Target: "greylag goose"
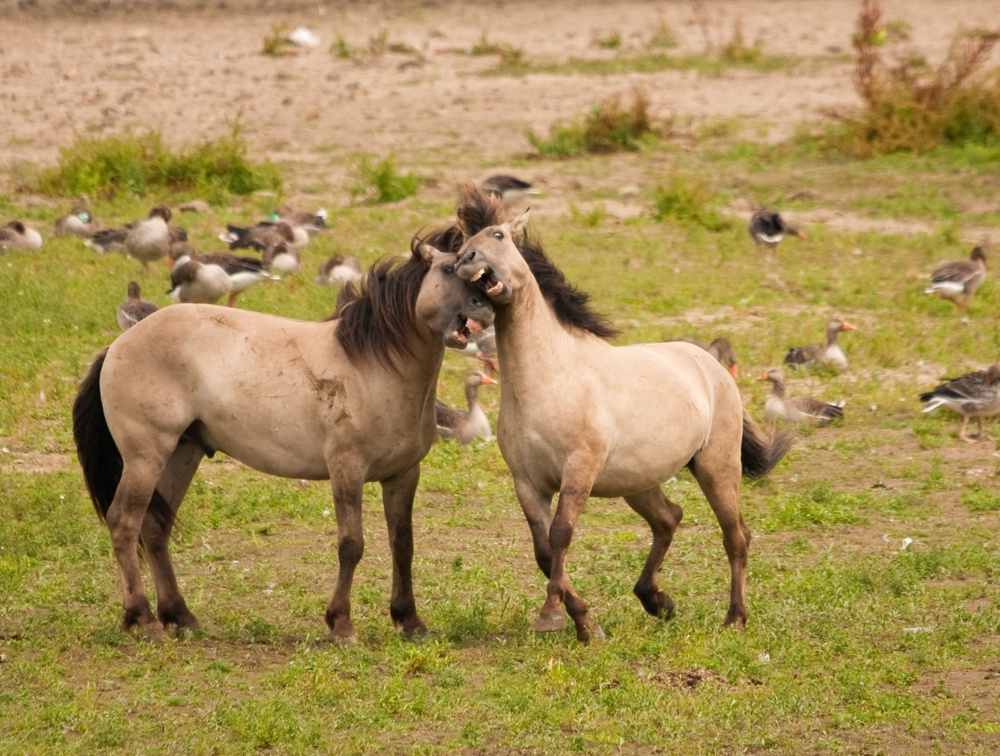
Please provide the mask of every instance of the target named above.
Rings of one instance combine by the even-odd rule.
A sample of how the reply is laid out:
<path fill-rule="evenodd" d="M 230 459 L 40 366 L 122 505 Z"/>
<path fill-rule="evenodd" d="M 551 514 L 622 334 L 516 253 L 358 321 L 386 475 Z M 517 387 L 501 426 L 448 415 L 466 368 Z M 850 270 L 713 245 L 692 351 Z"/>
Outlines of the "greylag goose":
<path fill-rule="evenodd" d="M 119 229 L 103 229 L 96 232 L 84 242 L 85 246 L 93 249 L 100 254 L 112 251 L 125 252 L 125 240 L 131 228 L 131 224 L 127 226 Z"/>
<path fill-rule="evenodd" d="M 291 275 L 299 269 L 301 260 L 299 249 L 283 241 L 266 249 L 263 254 L 261 261 L 265 270 L 283 275 Z"/>
<path fill-rule="evenodd" d="M 100 229 L 100 224 L 84 206 L 76 206 L 67 214 L 59 217 L 55 223 L 55 230 L 57 235 L 72 235 L 87 239 L 93 237 Z"/>
<path fill-rule="evenodd" d="M 326 220 L 329 212 L 323 207 L 314 213 L 294 211 L 287 207 L 281 207 L 271 220 L 282 220 L 290 224 L 293 229 L 300 228 L 305 231 L 309 239 L 326 228 Z"/>
<path fill-rule="evenodd" d="M 489 421 L 478 400 L 478 389 L 483 384 L 497 384 L 495 380 L 480 371 L 475 371 L 468 374 L 465 380 L 465 390 L 468 407 L 468 411 L 450 408 L 440 400 L 436 400 L 436 420 L 438 435 L 444 439 L 453 439 L 462 444 L 467 444 L 477 438 L 488 440 L 493 438 Z"/>
<path fill-rule="evenodd" d="M 155 303 L 141 298 L 141 292 L 139 284 L 135 281 L 129 281 L 127 288 L 127 297 L 117 308 L 117 322 L 123 332 L 160 308 Z"/>
<path fill-rule="evenodd" d="M 536 195 L 540 193 L 531 183 L 513 176 L 504 174 L 497 174 L 486 178 L 480 185 L 481 190 L 499 198 L 507 205 L 514 203 L 527 195 Z"/>
<path fill-rule="evenodd" d="M 346 257 L 341 254 L 335 254 L 320 264 L 315 282 L 320 285 L 341 286 L 346 283 L 361 281 L 361 265 L 355 256 Z"/>
<path fill-rule="evenodd" d="M 773 368 L 757 376 L 756 380 L 772 382 L 772 393 L 765 402 L 764 415 L 766 420 L 772 422 L 778 419 L 793 423 L 810 423 L 817 426 L 824 426 L 837 419 L 842 419 L 844 402 L 832 403 L 825 402 L 809 397 L 786 397 L 786 379 L 783 369 Z"/>
<path fill-rule="evenodd" d="M 940 406 L 945 406 L 963 416 L 959 437 L 968 443 L 974 443 L 982 434 L 982 418 L 1000 414 L 1000 363 L 989 366 L 988 370 L 968 373 L 938 386 L 931 391 L 920 394 L 920 401 L 928 403 L 922 412 L 929 412 Z M 969 418 L 976 418 L 978 425 L 978 433 L 974 439 L 966 435 Z"/>
<path fill-rule="evenodd" d="M 162 204 L 151 209 L 147 218 L 137 221 L 131 225 L 124 239 L 124 245 L 126 253 L 141 262 L 147 270 L 150 263 L 167 257 L 172 243 L 181 237 L 186 238 L 186 233 L 181 228 L 172 232 L 167 225 L 172 215 L 171 210 Z"/>
<path fill-rule="evenodd" d="M 231 250 L 250 248 L 263 252 L 269 248 L 282 243 L 292 246 L 303 246 L 309 237 L 303 231 L 302 236 L 297 237 L 292 225 L 283 220 L 268 220 L 249 227 L 243 227 L 232 225 L 227 225 L 227 231 L 218 237 L 222 240 L 228 242 Z"/>
<path fill-rule="evenodd" d="M 483 362 L 487 375 L 501 372 L 497 359 L 496 333 L 493 325 L 478 333 L 472 333 L 463 352 Z"/>
<path fill-rule="evenodd" d="M 800 230 L 786 222 L 776 211 L 762 209 L 753 213 L 748 224 L 748 230 L 759 250 L 765 246 L 769 251 L 773 251 L 783 239 L 785 235 L 791 235 L 806 239 L 805 234 Z"/>
<path fill-rule="evenodd" d="M 181 243 L 171 246 L 172 267 L 170 296 L 177 301 L 215 303 L 225 294 L 229 294 L 226 306 L 235 306 L 238 295 L 257 283 L 271 277 L 260 259 L 239 256 L 224 252 L 197 254 L 190 244 Z M 222 278 L 214 268 L 221 270 L 228 279 L 224 290 L 220 294 Z M 197 262 L 187 271 L 183 267 Z"/>
<path fill-rule="evenodd" d="M 689 337 L 685 337 L 677 340 L 693 344 L 703 349 L 709 353 L 725 367 L 726 367 L 734 378 L 739 378 L 739 372 L 738 359 L 734 349 L 728 339 L 721 337 L 715 339 L 711 344 L 707 344 L 701 340 Z"/>
<path fill-rule="evenodd" d="M 28 227 L 20 220 L 13 220 L 0 229 L 0 251 L 11 249 L 39 250 L 42 246 L 42 237 L 38 231 Z"/>
<path fill-rule="evenodd" d="M 840 369 L 846 368 L 848 363 L 845 354 L 837 342 L 837 338 L 842 331 L 856 330 L 855 326 L 839 318 L 832 318 L 827 325 L 827 341 L 823 343 L 790 348 L 784 359 L 784 363 L 791 366 L 808 365 L 831 365 Z"/>
<path fill-rule="evenodd" d="M 988 266 L 985 250 L 980 245 L 971 250 L 970 259 L 942 263 L 931 275 L 931 283 L 924 293 L 937 293 L 941 298 L 949 300 L 963 309 L 967 307 L 972 296 L 985 280 Z"/>

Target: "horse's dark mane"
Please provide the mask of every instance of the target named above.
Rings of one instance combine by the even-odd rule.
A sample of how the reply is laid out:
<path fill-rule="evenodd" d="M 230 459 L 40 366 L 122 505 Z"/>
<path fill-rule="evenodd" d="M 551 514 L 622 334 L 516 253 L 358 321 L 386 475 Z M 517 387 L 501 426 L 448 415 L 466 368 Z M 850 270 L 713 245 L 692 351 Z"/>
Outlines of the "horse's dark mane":
<path fill-rule="evenodd" d="M 382 365 L 393 370 L 398 370 L 395 360 L 400 357 L 414 357 L 411 334 L 415 319 L 415 302 L 428 267 L 419 255 L 413 254 L 402 264 L 398 258 L 380 261 L 374 264 L 364 276 L 360 285 L 349 282 L 343 288 L 337 302 L 337 310 L 334 317 L 339 318 L 335 333 L 349 360 L 356 364 L 371 356 Z"/>
<path fill-rule="evenodd" d="M 558 319 L 563 325 L 581 329 L 602 338 L 608 338 L 616 335 L 620 332 L 611 326 L 607 318 L 593 310 L 589 304 L 590 295 L 569 283 L 562 272 L 549 260 L 539 241 L 524 234 L 514 241 L 536 280 L 543 295 L 552 307 Z M 487 227 L 504 223 L 504 206 L 499 199 L 482 191 L 471 183 L 461 185 L 459 203 L 457 211 L 458 225 L 465 237 L 470 237 Z M 437 233 L 445 235 L 450 230 Z"/>

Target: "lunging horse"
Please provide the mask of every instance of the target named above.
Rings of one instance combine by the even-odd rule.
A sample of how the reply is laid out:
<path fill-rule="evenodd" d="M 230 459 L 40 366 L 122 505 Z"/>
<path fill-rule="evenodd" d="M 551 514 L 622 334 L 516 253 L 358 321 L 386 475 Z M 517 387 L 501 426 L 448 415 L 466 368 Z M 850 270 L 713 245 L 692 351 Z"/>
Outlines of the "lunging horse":
<path fill-rule="evenodd" d="M 106 521 L 123 582 L 125 625 L 152 639 L 163 638 L 166 626 L 199 627 L 179 590 L 167 546 L 174 518 L 202 458 L 221 451 L 264 473 L 291 478 L 331 481 L 338 529 L 339 570 L 335 589 L 325 613 L 332 638 L 352 641 L 356 634 L 350 617 L 350 593 L 354 571 L 363 554 L 362 491 L 364 482 L 380 481 L 393 561 L 390 615 L 406 636 L 426 631 L 416 611 L 411 574 L 413 552 L 412 509 L 420 462 L 436 440 L 435 389 L 445 347 L 464 348 L 470 331 L 490 325 L 494 316 L 487 297 L 455 274 L 456 254 L 440 252 L 414 238 L 408 260 L 376 263 L 359 288 L 351 287 L 340 302 L 337 319 L 311 323 L 209 305 L 175 305 L 161 310 L 126 332 L 97 356 L 73 403 L 73 429 L 79 460 L 98 515 Z M 140 539 L 156 585 L 157 617 L 152 614 L 142 583 L 137 549 Z"/>
<path fill-rule="evenodd" d="M 570 285 L 537 244 L 524 234 L 528 211 L 512 222 L 502 222 L 501 205 L 469 185 L 463 188 L 458 215 L 467 237 L 459 252 L 458 275 L 479 285 L 494 303 L 498 358 L 504 367 L 497 435 L 500 450 L 513 475 L 515 491 L 531 530 L 537 564 L 548 579 L 547 596 L 533 628 L 539 632 L 564 628 L 566 612 L 572 619 L 580 642 L 604 635 L 598 625 L 588 620 L 586 604 L 571 587 L 565 572 L 567 549 L 588 496 L 623 498 L 650 526 L 654 542 L 633 591 L 649 614 L 668 617 L 674 612 L 674 603 L 655 580 L 682 514 L 682 508 L 667 498 L 659 486 L 686 466 L 690 468 L 719 521 L 731 571 L 730 603 L 725 624 L 743 626 L 747 618 L 745 591 L 749 531 L 739 511 L 740 475 L 761 476 L 770 471 L 791 446 L 791 434 L 766 435 L 744 411 L 736 384 L 728 372 L 705 350 L 684 342 L 613 346 L 604 339 L 614 332 L 587 304 L 588 296 Z M 559 492 L 554 517 L 550 501 Z"/>

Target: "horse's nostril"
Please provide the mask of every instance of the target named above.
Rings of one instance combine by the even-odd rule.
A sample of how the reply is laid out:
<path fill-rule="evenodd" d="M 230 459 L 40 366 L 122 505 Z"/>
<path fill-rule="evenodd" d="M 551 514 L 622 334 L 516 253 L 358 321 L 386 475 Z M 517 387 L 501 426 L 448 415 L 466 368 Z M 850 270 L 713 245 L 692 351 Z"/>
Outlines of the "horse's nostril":
<path fill-rule="evenodd" d="M 458 261 L 459 264 L 467 264 L 473 261 L 476 255 L 476 250 L 472 249 L 464 254 Z"/>

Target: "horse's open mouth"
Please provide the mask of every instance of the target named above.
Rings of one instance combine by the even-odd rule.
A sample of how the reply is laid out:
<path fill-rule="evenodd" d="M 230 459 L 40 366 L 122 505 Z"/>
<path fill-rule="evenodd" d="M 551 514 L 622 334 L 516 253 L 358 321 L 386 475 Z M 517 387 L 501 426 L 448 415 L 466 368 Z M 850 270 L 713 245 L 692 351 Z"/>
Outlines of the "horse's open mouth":
<path fill-rule="evenodd" d="M 474 318 L 460 315 L 456 318 L 457 326 L 446 334 L 445 343 L 448 347 L 460 349 L 464 348 L 469 342 L 470 338 L 473 333 L 477 334 L 482 333 L 486 327 L 482 322 Z"/>
<path fill-rule="evenodd" d="M 499 281 L 494 278 L 493 271 L 489 266 L 485 266 L 477 272 L 473 274 L 469 280 L 473 283 L 477 284 L 489 297 L 495 298 L 501 295 L 505 290 L 503 282 Z"/>

